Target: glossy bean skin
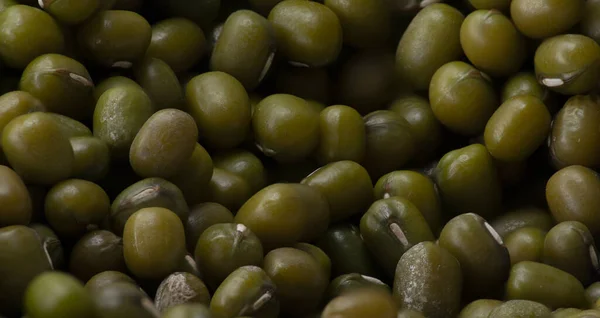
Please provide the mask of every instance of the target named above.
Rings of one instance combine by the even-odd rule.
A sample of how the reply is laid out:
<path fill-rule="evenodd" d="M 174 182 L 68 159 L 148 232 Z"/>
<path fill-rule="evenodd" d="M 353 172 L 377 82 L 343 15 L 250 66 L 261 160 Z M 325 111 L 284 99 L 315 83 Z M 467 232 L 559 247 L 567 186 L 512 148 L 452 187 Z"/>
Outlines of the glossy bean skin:
<path fill-rule="evenodd" d="M 269 14 L 268 18 L 272 25 L 275 33 L 275 39 L 282 55 L 289 61 L 314 67 L 328 65 L 336 59 L 341 49 L 342 43 L 342 27 L 336 14 L 326 6 L 316 2 L 304 2 L 299 0 L 281 2 L 274 7 Z"/>
<path fill-rule="evenodd" d="M 556 97 L 556 93 L 539 83 L 534 72 L 528 71 L 526 72 L 520 72 L 507 79 L 502 88 L 501 93 L 501 101 L 504 102 L 510 98 L 521 95 L 531 95 L 540 98 L 548 108 L 551 114 L 555 114 L 559 109 L 560 105 L 557 104 Z"/>
<path fill-rule="evenodd" d="M 375 185 L 374 190 L 376 199 L 382 199 L 395 196 L 403 197 L 407 199 L 416 206 L 426 220 L 433 233 L 436 234 L 441 230 L 442 224 L 442 203 L 435 184 L 430 178 L 418 172 L 407 170 L 401 170 L 388 173 L 380 178 Z"/>
<path fill-rule="evenodd" d="M 544 254 L 544 242 L 547 232 L 534 227 L 523 227 L 512 232 L 504 238 L 504 243 L 509 252 L 511 262 L 511 266 L 522 261 L 526 261 L 541 262 Z"/>
<path fill-rule="evenodd" d="M 509 253 L 500 237 L 491 226 L 482 217 L 472 213 L 467 213 L 458 216 L 450 220 L 443 228 L 438 241 L 441 247 L 445 248 L 459 260 L 464 278 L 464 290 L 466 298 L 482 295 L 492 296 L 500 291 L 502 285 L 508 276 L 510 268 L 510 258 Z"/>
<path fill-rule="evenodd" d="M 57 232 L 62 237 L 74 239 L 78 238 L 90 230 L 98 229 L 108 215 L 110 210 L 110 200 L 107 194 L 99 185 L 85 180 L 73 179 L 69 179 L 56 184 L 52 187 L 46 196 L 44 205 L 46 218 L 48 222 Z"/>
<path fill-rule="evenodd" d="M 598 254 L 593 237 L 588 228 L 582 223 L 575 221 L 566 221 L 558 224 L 549 231 L 544 241 L 543 258 L 543 262 L 571 274 L 581 281 L 583 285 L 587 285 L 597 276 L 599 265 Z"/>
<path fill-rule="evenodd" d="M 600 175 L 600 45 L 599 0 L 38 0 L 0 0 L 0 205 L 0 318 L 130 318 L 522 318 L 600 318 L 600 265 L 595 239 L 600 239 Z M 94 305 L 94 313 L 76 313 L 86 301 L 57 303 L 59 286 L 79 295 L 82 288 L 60 281 L 31 288 L 48 290 L 23 302 L 23 293 L 37 275 L 50 271 L 67 273 L 82 282 Z"/>
<path fill-rule="evenodd" d="M 206 276 L 205 281 L 215 291 L 224 279 L 237 268 L 248 265 L 261 266 L 263 262 L 263 250 L 262 245 L 254 233 L 245 226 L 241 224 L 229 223 L 212 225 L 201 234 L 197 241 L 194 255 L 200 271 Z"/>
<path fill-rule="evenodd" d="M 307 239 L 309 241 L 318 237 L 326 232 L 329 222 L 329 207 L 325 196 L 317 190 L 304 184 L 290 184 L 277 183 L 269 186 L 254 194 L 238 211 L 235 217 L 235 222 L 243 224 L 256 234 L 263 244 L 266 250 L 299 242 Z"/>
<path fill-rule="evenodd" d="M 0 104 L 2 111 L 0 111 L 0 126 L 2 129 L 13 119 L 24 114 L 37 111 L 46 111 L 46 108 L 41 101 L 30 93 L 23 91 L 11 91 L 0 96 Z"/>
<path fill-rule="evenodd" d="M 81 282 L 74 277 L 66 273 L 56 272 L 47 272 L 39 275 L 30 283 L 25 292 L 24 299 L 24 308 L 28 316 L 35 317 L 73 317 L 94 316 L 95 310 L 91 297 L 87 292 Z"/>
<path fill-rule="evenodd" d="M 273 28 L 267 19 L 252 11 L 248 10 L 241 10 L 231 14 L 224 23 L 223 28 L 215 45 L 211 56 L 210 65 L 212 71 L 222 71 L 234 76 L 242 83 L 247 90 L 251 91 L 258 86 L 269 70 L 273 61 L 276 48 Z M 246 42 L 245 46 L 238 45 Z"/>
<path fill-rule="evenodd" d="M 178 216 L 173 212 L 167 209 L 154 207 L 139 210 L 132 215 L 126 222 L 123 234 L 123 238 L 125 262 L 127 266 L 137 277 L 161 279 L 174 271 L 185 254 L 185 241 L 184 228 L 182 223 Z M 162 233 L 158 237 L 156 233 Z"/>
<path fill-rule="evenodd" d="M 600 99 L 593 95 L 578 95 L 569 98 L 561 110 L 559 111 L 554 120 L 549 141 L 550 152 L 553 165 L 557 168 L 562 168 L 572 165 L 580 165 L 592 168 L 597 167 L 600 163 L 600 152 L 593 146 L 600 137 L 600 133 L 597 129 L 596 123 L 600 121 Z M 575 144 L 580 145 L 575 148 Z"/>
<path fill-rule="evenodd" d="M 590 207 L 594 206 L 600 195 L 600 180 L 597 174 L 591 169 L 581 166 L 574 165 L 562 169 L 558 171 L 548 180 L 546 188 L 546 196 L 552 216 L 559 222 L 568 221 L 577 221 L 583 223 L 590 231 L 594 235 L 600 234 L 600 227 L 595 211 Z"/>
<path fill-rule="evenodd" d="M 370 317 L 393 318 L 397 317 L 398 307 L 391 295 L 386 291 L 367 289 L 362 289 L 338 297 L 328 303 L 320 317 L 326 318 L 341 317 L 355 318 L 364 317 Z"/>
<path fill-rule="evenodd" d="M 273 281 L 277 287 L 277 296 L 281 305 L 281 312 L 294 317 L 303 315 L 309 313 L 317 308 L 323 297 L 327 286 L 327 275 L 316 259 L 306 252 L 298 249 L 285 247 L 273 250 L 265 255 L 263 268 L 267 274 Z M 306 279 L 306 277 L 311 277 L 311 279 Z"/>
<path fill-rule="evenodd" d="M 531 1 L 517 0 L 510 3 L 510 12 L 517 28 L 525 35 L 531 38 L 545 38 L 557 35 L 565 32 L 574 25 L 581 19 L 583 13 L 585 1 L 575 1 L 565 2 L 546 0 L 539 0 Z M 554 21 L 552 26 L 547 28 L 540 28 L 539 23 L 546 20 L 550 20 Z"/>
<path fill-rule="evenodd" d="M 70 138 L 88 136 L 92 136 L 92 131 L 84 124 L 80 121 L 67 116 L 56 113 L 48 113 L 52 118 L 60 127 L 64 135 Z"/>
<path fill-rule="evenodd" d="M 320 113 L 320 142 L 317 151 L 317 157 L 319 161 L 324 164 L 344 160 L 351 160 L 357 162 L 361 162 L 364 158 L 366 147 L 366 135 L 365 126 L 362 118 L 358 112 L 349 106 L 339 105 L 334 105 L 323 109 Z"/>
<path fill-rule="evenodd" d="M 406 82 L 411 83 L 418 90 L 426 90 L 432 77 L 438 68 L 448 62 L 458 59 L 463 53 L 460 43 L 460 27 L 464 19 L 464 15 L 454 8 L 444 4 L 434 4 L 419 12 L 409 25 L 398 45 L 396 53 L 396 71 Z M 433 39 L 433 41 L 424 41 L 424 39 Z"/>
<path fill-rule="evenodd" d="M 526 55 L 525 37 L 520 33 L 509 18 L 497 10 L 476 10 L 466 17 L 460 31 L 460 38 L 465 54 L 474 65 L 483 71 L 493 76 L 504 76 L 516 73 L 522 66 L 525 61 Z"/>
<path fill-rule="evenodd" d="M 82 47 L 95 63 L 108 67 L 122 67 L 129 68 L 133 62 L 137 62 L 144 54 L 150 43 L 152 33 L 151 26 L 145 18 L 135 12 L 122 10 L 107 10 L 101 12 L 88 21 L 78 30 L 77 37 L 78 41 Z M 122 32 L 115 31 L 122 30 Z"/>
<path fill-rule="evenodd" d="M 372 203 L 373 199 L 372 182 L 367 170 L 355 162 L 346 160 L 331 163 L 320 168 L 315 171 L 300 182 L 306 184 L 319 190 L 326 196 L 329 203 L 331 220 L 335 222 L 343 220 L 362 212 Z"/>
<path fill-rule="evenodd" d="M 152 26 L 152 34 L 150 43 L 146 52 L 147 56 L 158 58 L 166 62 L 177 74 L 187 70 L 194 65 L 205 55 L 206 43 L 205 33 L 196 23 L 185 18 L 180 17 L 162 20 Z M 172 50 L 174 46 L 178 47 L 178 50 Z"/>
<path fill-rule="evenodd" d="M 305 100 L 289 94 L 275 94 L 264 98 L 255 108 L 252 118 L 252 127 L 255 139 L 260 150 L 266 155 L 274 158 L 280 163 L 292 163 L 301 161 L 309 156 L 317 147 L 319 140 L 319 113 Z"/>
<path fill-rule="evenodd" d="M 469 146 L 451 151 L 440 159 L 435 170 L 435 178 L 444 206 L 452 213 L 458 214 L 462 211 L 471 211 L 485 218 L 491 218 L 498 214 L 501 207 L 502 193 L 501 187 L 493 160 L 484 145 L 474 144 Z"/>
<path fill-rule="evenodd" d="M 280 306 L 279 301 L 276 295 L 276 287 L 274 283 L 264 270 L 259 267 L 253 266 L 244 266 L 237 269 L 227 277 L 215 292 L 211 300 L 210 307 L 211 312 L 216 315 L 222 317 L 234 318 L 243 315 L 251 315 L 258 318 L 273 318 L 277 317 L 280 311 Z"/>
<path fill-rule="evenodd" d="M 93 101 L 92 94 L 94 87 L 92 79 L 85 66 L 72 58 L 59 54 L 45 54 L 38 57 L 30 63 L 24 70 L 19 83 L 19 88 L 30 93 L 36 97 L 47 107 L 49 111 L 65 115 L 77 120 L 88 119 L 92 114 Z"/>
<path fill-rule="evenodd" d="M 546 140 L 547 135 L 550 130 L 551 118 L 549 111 L 542 101 L 536 97 L 523 95 L 509 99 L 502 104 L 494 113 L 486 125 L 484 133 L 485 144 L 488 150 L 497 159 L 506 162 L 513 162 L 525 160 L 534 153 L 537 148 Z"/>
<path fill-rule="evenodd" d="M 168 178 L 175 175 L 192 154 L 196 145 L 196 141 L 198 138 L 198 130 L 195 122 L 192 116 L 182 111 L 175 109 L 164 109 L 153 114 L 144 124 L 140 129 L 133 141 L 129 153 L 129 160 L 132 167 L 137 174 L 142 177 L 157 177 Z"/>
<path fill-rule="evenodd" d="M 438 120 L 445 126 L 458 134 L 472 136 L 479 134 L 483 131 L 487 122 L 499 105 L 498 98 L 492 86 L 491 79 L 484 73 L 469 64 L 459 61 L 453 61 L 445 64 L 435 71 L 429 86 L 429 98 L 433 112 Z"/>
<path fill-rule="evenodd" d="M 7 39 L 7 45 L 0 50 L 0 55 L 7 65 L 14 68 L 23 69 L 33 60 L 38 56 L 47 53 L 61 53 L 65 48 L 65 37 L 58 24 L 49 14 L 37 8 L 24 5 L 13 5 L 2 11 L 0 15 L 0 24 L 2 27 L 2 37 Z M 33 31 L 38 36 L 35 44 L 33 45 L 28 41 L 21 41 L 28 33 Z"/>
<path fill-rule="evenodd" d="M 579 34 L 563 34 L 545 40 L 536 50 L 534 59 L 535 71 L 537 77 L 542 84 L 552 90 L 562 94 L 572 95 L 585 94 L 594 89 L 594 83 L 600 76 L 600 68 L 597 63 L 600 58 L 600 45 L 590 38 Z M 570 58 L 556 60 L 557 55 L 564 56 L 570 56 Z M 575 55 L 579 58 L 574 59 Z"/>
<path fill-rule="evenodd" d="M 200 139 L 205 142 L 202 144 L 222 149 L 232 148 L 240 144 L 243 140 L 250 127 L 251 119 L 251 112 L 248 95 L 242 84 L 235 77 L 223 72 L 207 72 L 192 78 L 187 84 L 185 93 L 188 111 L 195 120 L 199 130 Z M 208 92 L 222 92 L 219 94 L 213 94 Z"/>
<path fill-rule="evenodd" d="M 585 306 L 586 301 L 585 299 L 583 286 L 575 277 L 563 271 L 541 263 L 526 261 L 513 265 L 506 286 L 505 294 L 507 299 L 524 299 L 539 302 L 553 309 Z M 558 289 L 554 286 L 562 286 Z"/>
<path fill-rule="evenodd" d="M 56 122 L 52 116 L 46 113 L 34 112 L 17 117 L 8 124 L 3 131 L 2 138 L 2 146 L 5 155 L 14 170 L 27 182 L 36 184 L 47 185 L 66 179 L 72 173 L 74 157 L 73 152 L 67 137 L 63 132 L 60 125 Z"/>
<path fill-rule="evenodd" d="M 397 264 L 403 254 L 413 246 L 424 241 L 434 241 L 434 236 L 425 219 L 416 207 L 406 199 L 399 197 L 391 197 L 386 199 L 382 199 L 374 202 L 361 219 L 360 226 L 361 235 L 370 251 L 371 251 L 378 262 L 390 277 L 394 276 Z"/>

